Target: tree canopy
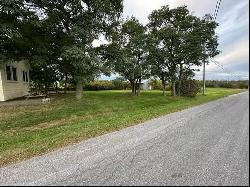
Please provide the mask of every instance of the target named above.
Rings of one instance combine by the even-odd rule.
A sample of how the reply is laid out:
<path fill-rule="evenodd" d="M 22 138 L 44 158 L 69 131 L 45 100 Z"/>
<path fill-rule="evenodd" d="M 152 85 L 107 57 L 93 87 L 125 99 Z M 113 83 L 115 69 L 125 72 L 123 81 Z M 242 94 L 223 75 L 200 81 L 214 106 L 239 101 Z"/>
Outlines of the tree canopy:
<path fill-rule="evenodd" d="M 149 15 L 149 22 L 148 26 L 151 37 L 149 59 L 152 65 L 154 74 L 161 78 L 163 86 L 163 93 L 165 96 L 165 88 L 166 80 L 170 78 L 171 84 L 171 91 L 172 95 L 175 95 L 175 84 L 179 71 L 181 78 L 182 69 L 184 64 L 189 66 L 194 65 L 201 65 L 201 60 L 204 60 L 211 56 L 218 54 L 217 47 L 218 45 L 216 36 L 214 30 L 218 25 L 207 16 L 204 20 L 190 14 L 186 6 L 179 7 L 171 9 L 167 6 L 163 6 L 161 9 L 155 10 Z"/>
<path fill-rule="evenodd" d="M 150 69 L 147 63 L 147 41 L 146 28 L 141 24 L 139 22 L 134 16 L 121 23 L 121 24 L 113 33 L 112 39 L 112 43 L 106 46 L 106 56 L 110 61 L 112 65 L 113 70 L 118 73 L 129 81 L 131 85 L 133 95 L 139 95 L 140 89 L 141 80 L 150 77 Z"/>
<path fill-rule="evenodd" d="M 192 15 L 185 5 L 172 9 L 167 6 L 163 6 L 159 9 L 153 11 L 149 16 L 149 23 L 146 25 L 141 24 L 134 16 L 125 20 L 121 19 L 121 15 L 123 10 L 123 0 L 58 0 L 54 1 L 48 0 L 2 0 L 0 4 L 0 62 L 16 60 L 28 60 L 37 73 L 34 79 L 41 83 L 39 80 L 46 80 L 46 82 L 54 82 L 60 79 L 65 80 L 65 86 L 69 78 L 76 84 L 76 97 L 81 99 L 82 93 L 82 83 L 93 80 L 102 73 L 109 74 L 112 72 L 116 73 L 130 81 L 133 95 L 139 95 L 142 80 L 154 76 L 158 77 L 162 80 L 163 95 L 165 95 L 167 81 L 171 83 L 171 94 L 175 95 L 176 82 L 178 82 L 178 93 L 180 93 L 182 75 L 189 72 L 191 76 L 194 71 L 193 66 L 200 66 L 204 62 L 208 63 L 209 58 L 219 54 L 218 48 L 218 37 L 215 32 L 215 29 L 218 25 L 210 15 L 206 15 L 202 18 Z M 93 41 L 103 36 L 109 43 L 98 47 L 93 46 Z M 41 73 L 48 70 L 47 74 Z"/>
<path fill-rule="evenodd" d="M 94 50 L 92 44 L 93 40 L 98 38 L 101 34 L 105 36 L 109 35 L 110 31 L 117 23 L 123 8 L 122 0 L 73 0 L 69 1 L 65 0 L 59 0 L 55 1 L 47 0 L 5 0 L 1 2 L 1 26 L 0 33 L 1 41 L 4 41 L 1 47 L 1 57 L 7 59 L 19 56 L 22 58 L 30 60 L 31 63 L 39 63 L 48 65 L 55 64 L 59 64 L 64 71 L 66 66 L 69 72 L 78 84 L 78 98 L 82 97 L 80 92 L 82 81 L 87 80 L 92 76 L 92 80 L 99 71 L 99 63 L 94 54 Z"/>

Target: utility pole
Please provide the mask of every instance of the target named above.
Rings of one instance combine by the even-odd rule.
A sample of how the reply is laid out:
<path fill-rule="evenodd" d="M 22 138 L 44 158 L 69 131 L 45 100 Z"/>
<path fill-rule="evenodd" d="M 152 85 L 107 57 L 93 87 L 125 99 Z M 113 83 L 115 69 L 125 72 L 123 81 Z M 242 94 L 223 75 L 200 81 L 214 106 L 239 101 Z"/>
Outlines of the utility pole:
<path fill-rule="evenodd" d="M 217 16 L 221 1 L 222 0 L 217 0 L 216 6 L 213 18 L 214 21 L 216 21 Z M 205 95 L 205 59 L 203 62 L 203 95 Z"/>
<path fill-rule="evenodd" d="M 203 62 L 203 95 L 205 95 L 205 59 Z"/>

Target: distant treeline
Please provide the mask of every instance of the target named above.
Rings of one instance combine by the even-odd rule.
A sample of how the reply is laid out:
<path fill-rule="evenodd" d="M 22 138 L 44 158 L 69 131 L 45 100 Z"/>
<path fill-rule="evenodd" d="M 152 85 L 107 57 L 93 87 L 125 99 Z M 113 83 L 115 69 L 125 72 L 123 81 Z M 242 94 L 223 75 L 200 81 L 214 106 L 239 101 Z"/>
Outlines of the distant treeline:
<path fill-rule="evenodd" d="M 86 90 L 94 91 L 101 90 L 130 90 L 131 88 L 129 81 L 126 81 L 126 80 L 119 77 L 120 78 L 118 78 L 114 80 L 95 80 L 88 83 L 83 84 L 83 89 Z M 248 89 L 249 80 L 230 81 L 214 80 L 207 80 L 206 83 L 206 87 L 209 88 L 223 88 L 244 89 Z M 162 84 L 161 80 L 157 79 L 149 79 L 148 82 L 148 89 L 157 90 L 162 90 Z M 197 86 L 195 87 L 202 87 L 202 81 L 198 80 L 193 80 Z M 166 90 L 169 91 L 171 90 L 171 85 L 168 81 L 166 85 Z M 75 88 L 73 84 L 72 84 L 68 86 L 67 90 L 74 90 Z M 63 87 L 59 87 L 55 88 L 54 86 L 50 87 L 50 88 L 54 87 L 54 89 L 61 90 L 63 90 Z M 31 86 L 34 87 L 34 86 L 35 85 Z"/>
<path fill-rule="evenodd" d="M 232 81 L 214 80 L 207 80 L 206 83 L 206 87 L 211 88 L 226 88 L 243 89 L 248 89 L 248 87 L 249 81 L 247 80 Z M 155 79 L 151 79 L 149 82 L 149 86 L 150 85 L 152 89 L 157 90 L 162 90 L 162 85 L 160 80 Z M 199 80 L 195 81 L 198 82 L 200 86 L 201 88 L 203 83 L 203 82 Z M 166 90 L 170 90 L 170 85 L 168 82 L 166 89 Z"/>
<path fill-rule="evenodd" d="M 124 90 L 129 89 L 131 88 L 129 82 L 125 81 L 117 80 L 94 80 L 96 81 L 92 81 L 83 85 L 83 89 L 86 90 Z"/>
<path fill-rule="evenodd" d="M 84 90 L 126 90 L 131 89 L 130 85 L 128 81 L 116 80 L 96 80 L 91 82 L 90 82 L 83 85 Z M 232 81 L 212 80 L 207 80 L 206 83 L 206 87 L 211 88 L 225 88 L 244 89 L 248 89 L 249 80 Z M 162 85 L 160 80 L 152 79 L 150 80 L 149 81 L 149 86 L 151 86 L 151 89 L 156 90 L 162 90 Z M 166 87 L 166 90 L 170 91 L 170 83 L 168 83 Z M 197 81 L 201 88 L 202 86 L 202 81 L 195 80 Z"/>
<path fill-rule="evenodd" d="M 219 88 L 219 87 L 223 88 L 227 88 L 244 89 L 248 89 L 249 81 L 250 80 L 246 80 L 230 81 L 223 81 L 219 80 L 221 81 L 215 80 L 207 80 L 206 83 L 206 87 L 215 88 Z M 202 81 L 199 81 L 201 85 L 202 87 Z"/>

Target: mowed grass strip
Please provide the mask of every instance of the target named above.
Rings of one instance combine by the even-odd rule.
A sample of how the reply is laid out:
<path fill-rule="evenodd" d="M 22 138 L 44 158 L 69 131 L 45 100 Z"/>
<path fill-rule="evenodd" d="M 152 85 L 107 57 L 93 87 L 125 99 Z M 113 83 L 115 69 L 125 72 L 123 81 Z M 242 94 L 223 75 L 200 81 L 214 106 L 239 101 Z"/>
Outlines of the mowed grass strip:
<path fill-rule="evenodd" d="M 161 95 L 161 91 L 142 91 L 141 96 L 137 97 L 131 95 L 130 91 L 92 91 L 84 92 L 84 98 L 80 101 L 76 101 L 73 93 L 60 96 L 48 104 L 44 104 L 23 106 L 8 106 L 0 107 L 0 164 L 1 166 L 29 158 L 35 155 L 43 154 L 69 144 L 78 142 L 85 139 L 93 137 L 143 122 L 149 119 L 200 104 L 243 91 L 238 89 L 230 89 L 212 88 L 207 90 L 207 95 L 203 97 L 200 93 L 196 98 L 180 97 L 172 97 L 168 94 L 165 98 Z"/>

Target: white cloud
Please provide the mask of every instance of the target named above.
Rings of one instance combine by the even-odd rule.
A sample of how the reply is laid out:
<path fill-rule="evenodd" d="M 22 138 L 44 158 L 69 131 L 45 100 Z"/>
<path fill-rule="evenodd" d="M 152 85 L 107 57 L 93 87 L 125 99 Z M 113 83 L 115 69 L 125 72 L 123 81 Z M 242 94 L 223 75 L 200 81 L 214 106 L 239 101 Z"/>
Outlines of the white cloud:
<path fill-rule="evenodd" d="M 124 3 L 124 14 L 123 12 L 124 17 L 136 16 L 135 17 L 141 22 L 145 25 L 148 21 L 147 17 L 153 10 L 158 9 L 162 6 L 167 5 L 171 8 L 173 8 L 184 5 L 187 5 L 188 9 L 196 15 L 201 17 L 208 13 L 213 13 L 216 4 L 216 0 L 203 1 L 199 0 L 153 0 L 155 1 L 149 0 L 125 0 Z"/>
<path fill-rule="evenodd" d="M 245 27 L 247 27 L 249 23 L 248 19 L 249 15 L 249 11 L 243 12 L 248 8 L 249 2 L 247 1 L 243 1 L 239 3 L 237 3 L 228 11 L 224 13 L 220 20 L 220 25 L 217 30 L 217 32 L 219 35 L 223 35 L 233 33 L 231 32 L 236 32 L 242 28 Z"/>
<path fill-rule="evenodd" d="M 148 15 L 155 9 L 157 9 L 164 5 L 168 4 L 169 1 L 167 0 L 155 0 L 153 3 L 152 0 L 125 0 L 124 3 L 124 11 L 123 15 L 125 18 L 128 17 L 135 16 L 141 22 L 144 24 L 146 24 Z"/>
<path fill-rule="evenodd" d="M 210 60 L 210 64 L 206 66 L 206 75 L 207 79 L 227 79 L 232 80 L 232 79 L 236 80 L 241 79 L 248 79 L 249 75 L 249 69 L 248 71 L 249 63 L 249 42 L 248 37 L 246 37 L 242 39 L 227 47 L 225 51 L 221 54 L 214 58 L 214 60 L 218 62 L 224 69 L 224 70 L 220 67 L 211 61 Z M 200 72 L 196 72 L 196 78 L 201 79 L 202 77 L 202 67 L 200 67 Z M 241 66 L 243 66 L 243 70 Z"/>
<path fill-rule="evenodd" d="M 223 53 L 223 54 L 216 57 L 216 60 L 220 62 L 225 65 L 231 64 L 237 61 L 247 61 L 249 58 L 249 43 L 248 38 L 244 38 L 244 39 L 237 42 L 233 45 L 229 46 Z"/>

